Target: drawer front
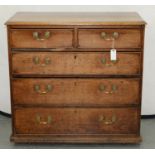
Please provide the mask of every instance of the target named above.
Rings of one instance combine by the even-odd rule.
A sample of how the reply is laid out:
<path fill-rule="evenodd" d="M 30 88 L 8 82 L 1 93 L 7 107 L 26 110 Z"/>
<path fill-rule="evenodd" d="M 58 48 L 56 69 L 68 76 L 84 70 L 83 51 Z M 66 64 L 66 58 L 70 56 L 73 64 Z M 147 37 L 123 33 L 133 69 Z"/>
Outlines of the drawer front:
<path fill-rule="evenodd" d="M 140 29 L 80 29 L 78 33 L 79 43 L 79 48 L 103 48 L 101 49 L 109 48 L 113 48 L 113 46 L 118 49 L 119 48 L 141 48 L 141 38 Z M 113 42 L 112 40 L 114 40 L 114 44 Z"/>
<path fill-rule="evenodd" d="M 140 100 L 140 79 L 136 78 L 137 79 L 129 79 L 131 78 L 125 79 L 91 79 L 67 78 L 63 79 L 59 78 L 55 79 L 42 79 L 36 78 L 38 79 L 15 79 L 12 81 L 13 101 L 16 104 L 39 104 L 62 105 L 75 105 L 79 106 L 92 105 L 103 105 L 108 104 L 108 105 L 112 104 L 116 105 L 121 104 L 139 104 Z"/>
<path fill-rule="evenodd" d="M 73 30 L 69 29 L 13 29 L 15 30 L 11 30 L 10 36 L 11 40 L 11 47 L 14 48 L 71 48 L 73 43 Z"/>
<path fill-rule="evenodd" d="M 19 134 L 134 134 L 138 133 L 139 127 L 139 113 L 140 113 L 139 109 L 133 108 L 76 108 L 62 108 L 64 109 L 58 108 L 24 108 L 22 109 L 16 109 L 15 112 L 15 125 L 16 133 Z"/>
<path fill-rule="evenodd" d="M 140 74 L 141 72 L 141 65 L 140 67 L 141 61 L 141 53 L 118 52 L 117 55 L 117 61 L 111 61 L 110 58 L 110 53 L 108 52 L 100 53 L 102 52 L 84 52 L 80 53 L 76 52 L 54 52 L 50 53 L 46 52 L 39 52 L 33 53 L 35 52 L 28 52 L 24 53 L 18 52 L 20 53 L 14 53 L 12 59 L 12 66 L 13 74 L 18 75 L 22 74 L 27 75 L 60 75 L 113 75 L 125 75 Z"/>

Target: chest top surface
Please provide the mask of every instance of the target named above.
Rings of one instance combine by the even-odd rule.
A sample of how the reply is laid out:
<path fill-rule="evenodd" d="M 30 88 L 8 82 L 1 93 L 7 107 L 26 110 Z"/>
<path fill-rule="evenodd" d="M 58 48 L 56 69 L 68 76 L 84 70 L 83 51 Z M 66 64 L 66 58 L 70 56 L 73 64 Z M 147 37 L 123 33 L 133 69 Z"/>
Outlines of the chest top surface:
<path fill-rule="evenodd" d="M 18 12 L 6 22 L 6 25 L 52 25 L 145 25 L 146 23 L 139 15 L 138 13 L 134 12 Z"/>

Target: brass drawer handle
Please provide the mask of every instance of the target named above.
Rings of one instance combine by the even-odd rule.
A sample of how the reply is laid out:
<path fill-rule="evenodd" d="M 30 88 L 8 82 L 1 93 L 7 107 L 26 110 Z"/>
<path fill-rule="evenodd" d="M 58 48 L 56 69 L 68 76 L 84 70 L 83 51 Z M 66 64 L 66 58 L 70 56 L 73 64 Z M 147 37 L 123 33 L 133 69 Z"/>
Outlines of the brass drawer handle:
<path fill-rule="evenodd" d="M 103 57 L 102 59 L 101 57 L 101 63 L 105 65 L 107 60 L 105 60 L 107 59 Z"/>
<path fill-rule="evenodd" d="M 105 91 L 105 85 L 101 84 L 99 85 L 99 89 L 101 92 Z"/>
<path fill-rule="evenodd" d="M 114 66 L 117 62 L 118 64 L 119 59 L 117 57 L 117 60 L 110 60 L 110 63 L 107 63 L 107 61 L 105 57 L 104 57 L 102 58 L 101 59 L 101 63 L 108 67 Z"/>
<path fill-rule="evenodd" d="M 44 120 L 42 120 L 41 116 L 37 115 L 36 118 L 37 123 L 40 124 L 44 125 L 51 124 L 52 120 L 52 117 L 50 116 L 48 116 L 46 121 Z"/>
<path fill-rule="evenodd" d="M 116 85 L 112 84 L 111 86 L 111 90 L 110 91 L 106 91 L 106 86 L 104 84 L 100 84 L 99 87 L 99 89 L 100 91 L 105 93 L 106 94 L 112 94 L 116 92 L 118 88 Z"/>
<path fill-rule="evenodd" d="M 51 59 L 48 57 L 47 56 L 44 60 L 44 61 L 45 62 L 40 64 L 40 59 L 40 58 L 36 56 L 34 57 L 33 58 L 33 63 L 36 65 L 41 64 L 40 65 L 40 66 L 44 66 L 43 67 L 48 65 L 51 64 Z"/>
<path fill-rule="evenodd" d="M 48 84 L 45 86 L 45 91 L 41 91 L 40 89 L 40 85 L 36 84 L 35 86 L 34 84 L 34 91 L 37 93 L 42 94 L 46 94 L 51 91 L 52 91 L 53 87 L 52 85 Z"/>
<path fill-rule="evenodd" d="M 105 32 L 101 32 L 101 38 L 103 38 L 103 39 L 108 41 L 115 40 L 119 37 L 119 33 L 117 32 L 113 32 L 112 34 L 108 34 Z"/>
<path fill-rule="evenodd" d="M 49 31 L 45 32 L 42 38 L 40 33 L 39 35 L 39 32 L 33 32 L 33 37 L 34 39 L 39 41 L 43 41 L 49 38 L 50 38 L 51 34 Z"/>
<path fill-rule="evenodd" d="M 112 116 L 111 119 L 107 119 L 104 115 L 101 115 L 99 118 L 99 122 L 102 122 L 106 125 L 110 125 L 115 123 L 116 121 L 117 120 L 115 115 Z"/>

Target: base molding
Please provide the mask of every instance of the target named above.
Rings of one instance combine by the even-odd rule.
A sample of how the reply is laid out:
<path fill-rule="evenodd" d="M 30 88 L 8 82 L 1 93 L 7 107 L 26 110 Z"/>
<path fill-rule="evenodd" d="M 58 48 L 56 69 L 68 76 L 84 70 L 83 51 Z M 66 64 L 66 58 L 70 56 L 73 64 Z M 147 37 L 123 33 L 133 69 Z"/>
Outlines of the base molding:
<path fill-rule="evenodd" d="M 76 136 L 70 135 L 11 135 L 10 139 L 12 142 L 19 143 L 71 143 L 69 144 L 74 143 L 123 143 L 121 144 L 130 143 L 134 143 L 132 144 L 140 143 L 142 140 L 141 136 L 134 135 L 136 136 L 130 135 L 80 135 Z"/>

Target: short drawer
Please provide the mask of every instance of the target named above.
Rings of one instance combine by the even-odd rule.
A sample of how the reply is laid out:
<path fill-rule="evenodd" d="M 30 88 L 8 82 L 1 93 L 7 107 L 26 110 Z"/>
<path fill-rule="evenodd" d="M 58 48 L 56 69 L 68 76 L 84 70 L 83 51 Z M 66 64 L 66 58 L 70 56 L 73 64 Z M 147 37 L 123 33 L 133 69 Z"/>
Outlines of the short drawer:
<path fill-rule="evenodd" d="M 127 52 L 118 52 L 117 55 L 117 61 L 111 61 L 110 58 L 110 53 L 108 52 L 101 53 L 97 52 L 81 52 L 83 53 L 77 52 L 54 52 L 50 53 L 46 52 L 22 52 L 24 53 L 20 52 L 18 53 L 14 53 L 12 57 L 12 71 L 14 75 L 40 75 L 44 76 L 49 75 L 63 75 L 61 76 L 68 75 L 132 75 L 132 74 L 136 75 L 141 74 L 141 53 L 131 52 L 133 53 Z"/>
<path fill-rule="evenodd" d="M 142 47 L 142 43 L 141 38 L 142 40 L 140 29 L 80 29 L 78 33 L 79 48 L 100 48 L 104 49 L 109 48 L 107 49 L 111 48 L 124 49 L 129 48 L 133 49 L 136 48 L 140 48 Z M 114 39 L 114 44 L 113 42 Z"/>
<path fill-rule="evenodd" d="M 11 48 L 72 48 L 73 44 L 73 30 L 71 29 L 12 29 L 10 33 L 10 44 Z"/>
<path fill-rule="evenodd" d="M 114 78 L 106 79 L 90 79 L 68 78 L 58 78 L 52 79 L 54 78 L 43 79 L 39 78 L 35 79 L 28 78 L 22 79 L 14 79 L 12 82 L 13 104 L 24 104 L 29 105 L 34 104 L 39 105 L 37 104 L 46 105 L 46 104 L 53 105 L 62 105 L 66 106 L 69 105 L 78 106 L 101 105 L 99 106 L 106 105 L 113 105 L 118 106 L 116 105 L 131 104 L 140 104 L 140 79 L 136 78 L 136 79 L 129 78 L 121 79 Z"/>
<path fill-rule="evenodd" d="M 139 127 L 139 121 L 140 113 L 139 109 L 135 108 L 76 108 L 62 108 L 64 109 L 58 108 L 21 108 L 14 110 L 15 122 L 14 120 L 15 126 L 15 130 L 17 134 L 76 134 L 130 134 L 134 134 L 138 133 Z"/>

